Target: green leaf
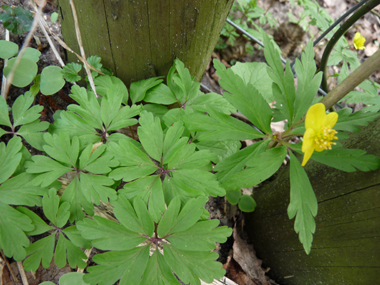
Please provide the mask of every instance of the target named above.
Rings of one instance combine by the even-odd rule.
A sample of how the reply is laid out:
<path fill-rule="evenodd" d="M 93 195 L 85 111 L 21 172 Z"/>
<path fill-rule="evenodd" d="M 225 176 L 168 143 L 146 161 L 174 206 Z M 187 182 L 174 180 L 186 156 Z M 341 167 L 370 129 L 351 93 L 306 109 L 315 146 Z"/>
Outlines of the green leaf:
<path fill-rule="evenodd" d="M 7 59 L 17 55 L 18 51 L 18 45 L 10 41 L 2 40 L 0 40 L 0 58 Z"/>
<path fill-rule="evenodd" d="M 241 192 L 240 188 L 239 190 L 226 190 L 226 197 L 228 201 L 231 205 L 237 205 L 242 195 Z"/>
<path fill-rule="evenodd" d="M 143 100 L 144 100 L 146 94 L 148 90 L 158 85 L 163 81 L 162 77 L 155 77 L 147 79 L 131 83 L 130 88 L 130 97 L 132 101 L 133 105 L 134 104 Z"/>
<path fill-rule="evenodd" d="M 261 93 L 249 82 L 245 83 L 242 78 L 234 73 L 231 69 L 227 69 L 223 64 L 216 60 L 214 60 L 214 65 L 217 70 L 217 73 L 220 78 L 218 83 L 229 93 L 224 93 L 224 97 L 244 115 L 257 127 L 264 132 L 268 134 L 272 133 L 270 125 L 272 117 L 272 111 L 267 101 L 263 97 Z"/>
<path fill-rule="evenodd" d="M 292 152 L 290 152 L 290 193 L 290 203 L 287 210 L 289 219 L 292 219 L 296 216 L 294 228 L 299 237 L 300 242 L 302 243 L 306 253 L 309 254 L 310 252 L 313 239 L 313 235 L 315 232 L 316 226 L 314 218 L 317 214 L 318 208 L 318 202 L 307 175 L 304 169 L 298 160 Z"/>
<path fill-rule="evenodd" d="M 42 188 L 38 186 L 33 186 L 32 181 L 36 176 L 28 173 L 22 173 L 8 180 L 1 184 L 0 189 L 0 200 L 4 203 L 16 205 L 24 205 L 32 207 L 37 205 L 38 206 L 42 206 L 41 196 L 45 194 L 47 190 L 46 188 Z"/>
<path fill-rule="evenodd" d="M 30 108 L 30 107 L 33 103 L 35 99 L 31 92 L 26 92 L 24 95 L 17 97 L 12 107 L 12 112 L 14 123 L 13 121 L 13 126 L 25 125 L 26 124 L 31 123 L 35 121 L 40 118 L 41 114 L 39 113 L 43 110 L 43 106 L 37 105 Z"/>
<path fill-rule="evenodd" d="M 155 160 L 160 161 L 162 156 L 163 148 L 163 132 L 161 127 L 161 123 L 159 118 L 154 118 L 153 114 L 143 111 L 140 116 L 140 121 L 139 119 L 140 126 L 138 130 L 139 139 L 143 146 L 146 152 Z"/>
<path fill-rule="evenodd" d="M 185 107 L 186 109 L 191 108 L 197 111 L 202 112 L 208 112 L 208 110 L 209 106 L 213 106 L 213 108 L 217 111 L 228 115 L 233 112 L 236 112 L 236 108 L 229 103 L 224 97 L 218 94 L 214 93 L 209 93 L 205 94 L 199 90 L 195 96 L 191 98 L 186 102 Z"/>
<path fill-rule="evenodd" d="M 180 278 L 180 280 L 186 284 L 201 284 L 199 278 L 203 280 L 208 283 L 213 282 L 213 278 L 218 279 L 224 276 L 225 272 L 222 268 L 221 264 L 215 261 L 219 255 L 215 252 L 189 251 L 185 251 L 170 247 L 163 243 L 164 253 L 164 258 L 167 263 L 171 268 L 174 273 Z"/>
<path fill-rule="evenodd" d="M 103 250 L 129 250 L 134 248 L 141 243 L 146 239 L 142 234 L 129 230 L 122 225 L 118 223 L 98 216 L 94 216 L 93 220 L 87 219 L 87 218 L 77 222 L 77 227 L 81 234 L 85 239 L 91 240 L 93 246 Z"/>
<path fill-rule="evenodd" d="M 8 110 L 8 106 L 3 96 L 0 96 L 0 125 L 5 125 L 9 127 L 12 127 L 12 125 L 9 119 L 9 114 L 8 116 L 9 111 Z"/>
<path fill-rule="evenodd" d="M 357 132 L 361 130 L 358 126 L 368 126 L 368 124 L 380 115 L 380 113 L 374 112 L 368 112 L 364 109 L 358 111 L 354 113 L 352 113 L 352 109 L 350 108 L 343 108 L 337 112 L 339 116 L 337 124 L 334 127 L 335 130 L 339 130 L 353 132 Z"/>
<path fill-rule="evenodd" d="M 178 101 L 177 100 L 175 96 L 167 85 L 161 83 L 161 84 L 158 85 L 152 88 L 147 91 L 144 100 L 145 102 L 149 102 L 151 103 L 169 105 L 174 103 Z"/>
<path fill-rule="evenodd" d="M 247 162 L 247 169 L 232 175 L 227 179 L 223 182 L 222 186 L 226 189 L 236 190 L 243 188 L 248 188 L 256 185 L 264 181 L 274 174 L 279 168 L 282 164 L 287 154 L 287 150 L 285 146 L 270 149 L 262 153 L 253 160 Z"/>
<path fill-rule="evenodd" d="M 29 217 L 21 213 L 14 209 L 10 206 L 5 204 L 0 201 L 0 213 L 1 211 L 0 220 L 0 249 L 2 249 L 4 253 L 7 257 L 13 257 L 16 261 L 20 261 L 24 259 L 26 255 L 25 247 L 26 247 L 30 244 L 29 240 L 23 231 L 31 231 L 34 227 Z"/>
<path fill-rule="evenodd" d="M 37 63 L 38 62 L 41 55 L 41 52 L 39 50 L 29 47 L 27 47 L 22 57 L 30 59 Z"/>
<path fill-rule="evenodd" d="M 30 210 L 24 207 L 17 207 L 17 210 L 22 213 L 29 217 L 33 223 L 34 229 L 30 231 L 26 231 L 26 234 L 29 235 L 38 235 L 46 232 L 55 228 L 46 224 L 37 214 Z"/>
<path fill-rule="evenodd" d="M 201 216 L 203 212 L 203 207 L 207 201 L 207 197 L 203 197 L 193 198 L 189 200 L 181 210 L 179 213 L 180 201 L 178 197 L 172 200 L 159 225 L 157 231 L 158 235 L 163 238 L 172 233 L 183 231 L 189 228 L 195 224 Z"/>
<path fill-rule="evenodd" d="M 60 232 L 58 241 L 56 246 L 54 260 L 55 264 L 62 269 L 66 264 L 66 259 L 72 269 L 78 267 L 83 269 L 88 265 L 83 260 L 88 258 L 85 253 L 77 247 L 70 241 L 64 237 L 65 236 Z"/>
<path fill-rule="evenodd" d="M 220 141 L 233 141 L 251 139 L 258 138 L 262 138 L 266 136 L 258 131 L 251 126 L 239 120 L 227 115 L 214 111 L 210 105 L 208 113 L 210 114 L 210 116 L 198 113 L 191 114 L 184 119 L 186 127 L 191 131 L 202 131 L 197 138 L 200 141 L 209 141 L 213 140 Z"/>
<path fill-rule="evenodd" d="M 43 197 L 42 202 L 43 206 L 44 214 L 53 224 L 59 228 L 63 227 L 66 223 L 70 215 L 69 208 L 69 204 L 67 203 L 63 203 L 59 205 L 60 200 L 54 189 L 50 189 L 48 193 Z"/>
<path fill-rule="evenodd" d="M 92 266 L 86 269 L 89 273 L 84 276 L 83 279 L 90 284 L 109 285 L 113 285 L 117 280 L 121 278 L 121 284 L 139 284 L 140 281 L 148 262 L 149 256 L 149 246 L 142 246 L 129 250 L 108 252 L 96 255 L 92 259 L 100 265 L 96 266 Z M 148 285 L 153 283 L 144 283 Z"/>
<path fill-rule="evenodd" d="M 44 131 L 48 128 L 50 124 L 48 122 L 44 121 L 45 122 L 39 122 L 38 120 L 31 123 L 26 124 L 22 125 L 20 129 L 16 133 L 21 136 L 32 146 L 37 149 L 42 151 L 43 150 L 42 145 L 44 144 L 43 141 L 43 131 Z M 35 108 L 34 111 L 36 110 Z"/>
<path fill-rule="evenodd" d="M 366 155 L 366 152 L 364 150 L 356 149 L 333 149 L 325 151 L 313 153 L 312 158 L 313 160 L 346 172 L 353 172 L 357 169 L 363 171 L 377 170 L 380 166 L 380 159 L 373 155 Z"/>
<path fill-rule="evenodd" d="M 20 7 L 14 7 L 10 8 L 10 7 L 6 5 L 2 5 L 2 7 L 5 11 L 4 13 L 0 14 L 0 22 L 3 22 L 4 27 L 16 35 L 22 34 L 30 30 L 33 20 L 33 14 L 28 10 L 23 7 L 19 6 Z"/>
<path fill-rule="evenodd" d="M 149 211 L 152 218 L 155 222 L 159 222 L 160 219 L 165 210 L 165 205 L 164 196 L 161 181 L 159 175 L 154 175 L 150 176 L 147 176 L 125 184 L 123 189 L 118 190 L 119 195 L 123 196 L 128 199 L 131 199 L 137 196 L 142 198 L 145 203 L 148 204 Z"/>
<path fill-rule="evenodd" d="M 62 70 L 60 67 L 56 66 L 47 66 L 42 70 L 41 75 L 40 89 L 42 94 L 47 95 L 52 95 L 58 92 L 65 85 L 65 81 L 61 72 Z"/>
<path fill-rule="evenodd" d="M 173 178 L 170 178 L 170 182 L 174 190 L 176 195 L 181 196 L 188 196 L 192 197 L 202 195 L 210 195 L 214 197 L 219 196 L 225 196 L 225 188 L 221 187 L 215 176 L 210 172 L 199 169 L 179 169 L 171 172 Z"/>
<path fill-rule="evenodd" d="M 81 76 L 78 75 L 78 74 L 82 68 L 82 65 L 77 63 L 75 63 L 71 62 L 73 63 L 68 63 L 66 66 L 62 67 L 62 68 L 61 72 L 64 79 L 69 82 L 72 83 L 76 82 L 81 80 Z"/>
<path fill-rule="evenodd" d="M 130 181 L 135 179 L 141 177 L 151 174 L 157 170 L 157 167 L 149 157 L 149 156 L 140 149 L 135 146 L 134 144 L 127 140 L 120 140 L 118 143 L 110 142 L 108 147 L 108 151 L 116 157 L 120 162 L 120 167 L 116 168 L 116 169 L 109 173 L 109 177 L 113 179 L 118 180 L 122 179 L 125 181 Z"/>
<path fill-rule="evenodd" d="M 239 201 L 238 206 L 241 211 L 246 212 L 252 212 L 255 210 L 256 206 L 257 205 L 255 201 L 251 196 L 247 195 L 242 195 Z"/>
<path fill-rule="evenodd" d="M 56 12 L 54 12 L 51 14 L 50 21 L 53 23 L 55 23 L 57 20 L 59 16 L 60 15 Z"/>
<path fill-rule="evenodd" d="M 260 141 L 240 150 L 234 154 L 217 164 L 213 169 L 219 173 L 216 174 L 218 181 L 223 182 L 230 176 L 236 173 L 241 171 L 246 165 L 246 163 L 266 150 L 269 140 L 264 141 Z"/>
<path fill-rule="evenodd" d="M 223 243 L 227 240 L 227 236 L 231 235 L 232 231 L 226 227 L 218 227 L 220 221 L 215 219 L 211 220 L 199 221 L 195 224 L 189 228 L 185 230 L 177 232 L 171 232 L 166 239 L 169 241 L 171 246 L 181 250 L 192 251 L 210 251 L 215 249 L 215 241 Z"/>
<path fill-rule="evenodd" d="M 128 99 L 129 97 L 128 90 L 125 85 L 119 78 L 112 76 L 104 75 L 106 76 L 100 76 L 94 79 L 95 84 L 97 93 L 102 96 L 107 96 L 108 92 L 108 90 L 111 86 L 115 85 L 117 86 L 112 88 L 116 91 L 118 92 L 115 94 L 120 94 L 122 98 L 122 102 L 126 105 L 128 105 Z"/>
<path fill-rule="evenodd" d="M 6 146 L 4 142 L 0 142 L 0 184 L 7 180 L 16 170 L 21 160 L 22 156 L 20 152 L 22 147 L 21 138 L 17 137 L 13 137 Z"/>
<path fill-rule="evenodd" d="M 274 98 L 273 97 L 271 86 L 272 86 L 273 80 L 269 76 L 267 70 L 267 64 L 260 62 L 246 62 L 244 63 L 238 62 L 231 68 L 232 72 L 241 78 L 245 84 L 250 84 L 255 87 L 264 98 L 268 104 L 272 102 Z"/>
<path fill-rule="evenodd" d="M 163 256 L 159 251 L 155 251 L 151 257 L 150 257 L 141 281 L 139 284 L 163 285 L 168 284 L 174 285 L 181 284 L 176 278 L 173 274 L 170 268 L 167 264 Z"/>
<path fill-rule="evenodd" d="M 109 187 L 113 185 L 114 181 L 111 179 L 102 175 L 90 175 L 85 173 L 81 173 L 79 178 L 78 176 L 74 178 L 72 182 L 67 187 L 62 195 L 61 202 L 68 202 L 70 205 L 70 221 L 83 219 L 84 215 L 82 209 L 90 215 L 93 215 L 94 204 L 99 205 L 101 201 L 108 202 L 108 199 L 112 200 L 116 199 L 116 194 L 115 190 Z"/>
<path fill-rule="evenodd" d="M 29 246 L 26 250 L 29 256 L 23 263 L 24 267 L 26 271 L 36 271 L 42 261 L 42 265 L 45 269 L 49 267 L 53 256 L 55 241 L 55 236 L 56 235 L 52 234 L 35 242 Z"/>
<path fill-rule="evenodd" d="M 302 53 L 301 58 L 302 63 L 297 59 L 294 67 L 296 73 L 298 77 L 297 86 L 296 97 L 294 103 L 294 122 L 296 122 L 304 116 L 308 109 L 312 104 L 313 100 L 317 94 L 322 78 L 322 72 L 318 72 L 316 75 L 316 67 L 314 57 L 314 52 L 312 40 L 309 40 L 304 52 Z"/>
<path fill-rule="evenodd" d="M 22 58 L 20 62 L 15 71 L 12 83 L 15 86 L 20 88 L 25 87 L 30 84 L 33 80 L 37 73 L 38 68 L 36 63 L 32 60 L 27 58 Z M 13 58 L 8 61 L 8 65 L 3 69 L 4 76 L 6 76 L 7 77 L 11 70 L 17 58 Z"/>
<path fill-rule="evenodd" d="M 196 143 L 197 149 L 202 150 L 208 150 L 217 155 L 216 159 L 213 160 L 214 163 L 218 163 L 229 157 L 237 152 L 238 152 L 241 147 L 241 145 L 240 141 L 221 141 L 217 142 L 205 141 L 201 141 L 203 142 L 198 142 Z"/>
<path fill-rule="evenodd" d="M 284 115 L 288 120 L 290 125 L 292 124 L 295 110 L 294 109 L 294 104 L 296 96 L 296 93 L 294 85 L 294 76 L 291 69 L 289 61 L 286 65 L 285 74 L 280 59 L 271 41 L 268 36 L 264 32 L 264 43 L 265 47 L 264 52 L 265 57 L 270 67 L 267 72 L 274 82 L 272 86 L 274 98 L 276 101 L 276 106 Z"/>

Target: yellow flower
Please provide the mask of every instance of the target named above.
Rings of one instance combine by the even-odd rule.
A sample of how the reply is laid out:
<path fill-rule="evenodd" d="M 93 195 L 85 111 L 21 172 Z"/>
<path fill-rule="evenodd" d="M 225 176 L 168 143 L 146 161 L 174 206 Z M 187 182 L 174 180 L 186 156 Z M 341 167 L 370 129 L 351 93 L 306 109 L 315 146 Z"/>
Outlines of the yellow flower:
<path fill-rule="evenodd" d="M 357 32 L 354 37 L 354 46 L 355 48 L 360 50 L 365 49 L 364 42 L 365 44 L 366 39 L 362 36 L 361 35 L 359 32 Z"/>
<path fill-rule="evenodd" d="M 333 129 L 338 119 L 338 115 L 336 112 L 332 112 L 326 115 L 325 105 L 321 103 L 318 103 L 310 107 L 306 115 L 305 124 L 306 130 L 303 137 L 302 151 L 304 155 L 302 166 L 304 166 L 310 158 L 314 150 L 320 152 L 324 150 L 331 149 L 331 145 L 335 145 L 336 143 L 331 141 L 339 139 L 335 135 L 338 133 Z"/>

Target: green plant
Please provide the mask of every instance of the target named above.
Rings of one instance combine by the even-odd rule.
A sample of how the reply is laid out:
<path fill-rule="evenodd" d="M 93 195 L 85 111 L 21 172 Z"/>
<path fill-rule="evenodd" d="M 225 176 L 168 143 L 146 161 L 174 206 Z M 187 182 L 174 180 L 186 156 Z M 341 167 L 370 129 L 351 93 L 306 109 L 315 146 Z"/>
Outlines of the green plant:
<path fill-rule="evenodd" d="M 177 277 L 188 284 L 200 284 L 200 279 L 210 282 L 224 274 L 221 264 L 216 263 L 215 242 L 224 242 L 232 231 L 215 220 L 209 220 L 204 206 L 210 196 L 226 196 L 227 200 L 244 211 L 253 211 L 257 204 L 251 196 L 242 194 L 241 189 L 257 185 L 274 175 L 289 155 L 290 159 L 290 203 L 288 209 L 288 217 L 295 220 L 294 228 L 306 252 L 310 252 L 316 225 L 314 219 L 317 213 L 318 203 L 307 175 L 299 160 L 298 154 L 305 153 L 306 161 L 310 159 L 349 172 L 357 170 L 369 171 L 380 167 L 380 159 L 361 150 L 341 149 L 341 141 L 349 136 L 344 132 L 355 132 L 377 117 L 379 113 L 362 111 L 352 114 L 348 107 L 332 115 L 339 120 L 334 126 L 327 126 L 325 112 L 312 118 L 315 123 L 310 124 L 308 118 L 312 106 L 321 99 L 315 96 L 320 85 L 322 74 L 316 70 L 312 42 L 308 43 L 300 60 L 296 61 L 294 68 L 299 77 L 296 89 L 289 61 L 284 70 L 275 46 L 264 33 L 264 53 L 267 63 L 240 63 L 228 69 L 219 61 L 214 61 L 220 84 L 226 91 L 222 96 L 214 93 L 204 94 L 180 60 L 176 58 L 164 84 L 162 78 L 156 77 L 132 83 L 129 91 L 122 81 L 111 74 L 102 75 L 94 71 L 97 98 L 93 90 L 73 85 L 70 96 L 78 103 L 69 105 L 67 110 L 54 113 L 54 123 L 40 122 L 38 118 L 41 107 L 32 105 L 35 92 L 29 91 L 17 98 L 10 111 L 4 98 L 0 99 L 0 137 L 5 141 L 0 143 L 0 245 L 5 255 L 19 261 L 23 260 L 26 270 L 35 270 L 41 265 L 48 268 L 52 258 L 58 266 L 85 267 L 83 248 L 95 247 L 107 252 L 95 255 L 92 260 L 99 265 L 88 267 L 86 275 L 76 274 L 61 278 L 63 283 L 113 284 L 120 279 L 120 284 L 179 284 Z M 309 147 L 327 141 L 332 150 L 306 152 L 300 143 L 293 143 L 294 138 L 303 136 Z M 61 72 L 62 77 L 71 82 L 81 81 L 79 64 L 71 64 Z M 282 120 L 287 120 L 284 132 L 272 132 L 271 123 Z M 20 137 L 44 153 L 32 156 L 23 144 Z M 97 215 L 99 205 L 107 205 L 112 213 L 106 218 Z M 333 128 L 338 132 L 337 137 L 323 137 L 323 130 Z M 103 69 L 98 56 L 88 59 L 96 69 Z M 248 124 L 229 115 L 237 110 L 245 117 Z M 252 145 L 241 149 L 240 140 L 255 139 Z M 40 235 L 40 239 L 31 244 L 27 236 Z M 36 213 L 27 207 L 42 207 L 42 211 Z M 61 183 L 63 176 L 69 179 L 65 186 Z M 273 100 L 277 101 L 273 109 L 269 105 Z M 310 143 L 310 137 L 322 140 Z M 137 133 L 130 127 L 138 124 Z M 303 118 L 306 113 L 306 125 Z"/>
<path fill-rule="evenodd" d="M 43 95 L 51 95 L 61 90 L 65 83 L 65 81 L 61 73 L 61 68 L 57 66 L 48 66 L 43 69 L 40 75 L 37 76 L 38 68 L 37 63 L 41 54 L 37 49 L 27 47 L 22 57 L 20 62 L 16 68 L 12 84 L 17 87 L 27 87 L 33 80 L 35 81 L 34 88 L 30 90 L 35 96 L 40 90 Z M 7 66 L 4 67 L 3 74 L 7 77 L 12 69 L 17 59 L 16 55 L 18 52 L 18 46 L 14 43 L 3 40 L 0 40 L 0 58 L 9 59 Z"/>
<path fill-rule="evenodd" d="M 229 17 L 230 20 L 237 25 L 258 39 L 262 41 L 262 27 L 268 24 L 271 28 L 275 28 L 279 24 L 273 16 L 271 12 L 266 11 L 257 5 L 257 0 L 238 0 L 232 7 Z M 236 30 L 235 28 L 226 22 L 221 32 L 221 36 L 216 46 L 216 49 L 224 49 L 229 45 L 233 46 L 237 38 L 241 36 Z M 245 49 L 247 53 L 253 54 L 254 48 L 251 42 L 247 42 L 245 45 Z M 238 18 L 234 18 L 235 13 L 240 16 Z"/>
<path fill-rule="evenodd" d="M 2 22 L 5 28 L 12 32 L 12 33 L 17 35 L 22 34 L 29 31 L 32 25 L 33 20 L 33 16 L 31 12 L 26 9 L 22 7 L 11 7 L 7 5 L 1 5 L 2 9 L 4 9 L 4 12 L 0 14 L 0 22 Z"/>

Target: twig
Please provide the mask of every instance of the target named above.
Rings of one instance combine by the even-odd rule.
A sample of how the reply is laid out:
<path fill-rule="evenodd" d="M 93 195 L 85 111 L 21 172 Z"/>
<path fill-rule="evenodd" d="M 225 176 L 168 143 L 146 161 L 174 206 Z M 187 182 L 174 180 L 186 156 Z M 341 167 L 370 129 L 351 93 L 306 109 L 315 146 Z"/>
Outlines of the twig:
<path fill-rule="evenodd" d="M 83 46 L 80 30 L 79 26 L 78 19 L 75 7 L 73 0 L 70 0 L 70 5 L 71 5 L 74 22 L 77 39 L 80 50 L 81 55 L 84 61 L 84 65 L 88 78 L 90 85 L 96 97 L 97 99 L 98 97 L 96 91 L 94 82 L 90 69 L 89 69 Z"/>
<path fill-rule="evenodd" d="M 18 279 L 15 275 L 6 257 L 1 249 L 0 250 L 0 254 L 2 258 L 2 259 L 5 263 L 9 271 L 11 276 L 16 283 L 19 284 L 19 280 Z"/>
<path fill-rule="evenodd" d="M 25 272 L 24 268 L 21 261 L 17 261 L 17 265 L 18 269 L 19 270 L 23 285 L 29 285 Z"/>
<path fill-rule="evenodd" d="M 5 99 L 6 98 L 5 95 L 5 88 L 7 80 L 7 79 L 3 73 L 2 79 L 2 83 L 3 83 L 1 87 L 1 97 L 2 95 Z M 5 40 L 8 41 L 10 40 L 9 31 L 10 30 L 5 29 Z M 8 63 L 8 59 L 4 59 L 4 67 L 6 67 Z"/>
<path fill-rule="evenodd" d="M 27 47 L 37 27 L 38 21 L 38 19 L 41 13 L 42 9 L 45 5 L 46 4 L 46 0 L 42 0 L 40 4 L 43 4 L 37 10 L 36 15 L 33 21 L 33 23 L 31 29 L 28 34 L 18 55 L 14 64 L 10 72 L 7 77 L 7 79 L 4 90 L 5 90 L 3 96 L 6 100 L 7 98 L 10 86 L 12 82 L 16 69 L 20 62 L 24 53 L 25 53 Z"/>
<path fill-rule="evenodd" d="M 91 254 L 93 248 L 89 248 L 91 249 L 85 249 L 85 253 L 87 257 L 87 258 L 88 259 L 84 260 L 87 264 L 87 262 Z M 82 268 L 78 268 L 77 271 L 77 272 L 82 273 L 84 272 L 85 268 L 81 269 Z"/>
<path fill-rule="evenodd" d="M 65 66 L 65 65 L 62 59 L 50 38 L 45 28 L 47 25 L 43 18 L 39 15 L 38 19 L 38 23 L 49 44 L 56 58 L 59 62 L 62 67 Z M 37 11 L 37 8 L 34 2 L 32 2 L 35 10 Z M 36 16 L 37 18 L 37 15 Z"/>

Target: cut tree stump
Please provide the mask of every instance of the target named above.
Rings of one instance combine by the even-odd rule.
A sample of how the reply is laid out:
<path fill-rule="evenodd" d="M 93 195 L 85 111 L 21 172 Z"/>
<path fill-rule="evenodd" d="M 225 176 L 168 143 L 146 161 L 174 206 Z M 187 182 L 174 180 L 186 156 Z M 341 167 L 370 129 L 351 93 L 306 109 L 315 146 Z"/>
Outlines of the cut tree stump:
<path fill-rule="evenodd" d="M 119 0 L 92 0 L 90 1 L 75 1 L 83 43 L 87 57 L 94 55 L 101 56 L 103 66 L 110 68 L 128 87 L 131 82 L 156 76 L 166 76 L 175 58 L 179 58 L 190 71 L 191 75 L 199 82 L 208 63 L 232 4 L 233 0 Z M 60 8 L 62 31 L 65 42 L 75 51 L 79 53 L 71 8 L 68 0 L 59 0 L 58 4 Z M 68 53 L 68 62 L 77 62 L 76 56 Z"/>
<path fill-rule="evenodd" d="M 253 196 L 257 203 L 255 212 L 245 215 L 245 228 L 256 251 L 258 258 L 262 259 L 264 267 L 270 267 L 269 276 L 280 284 L 303 285 L 321 284 L 326 285 L 335 284 L 353 285 L 380 284 L 380 169 L 368 172 L 359 171 L 346 173 L 310 160 L 305 167 L 318 200 L 318 214 L 316 218 L 317 227 L 310 255 L 306 254 L 294 230 L 294 220 L 289 220 L 287 214 L 290 193 L 288 165 L 279 171 L 275 178 L 254 190 Z M 380 157 L 380 118 L 358 133 L 350 133 L 350 139 L 344 142 L 344 147 L 366 150 L 370 154 Z"/>

